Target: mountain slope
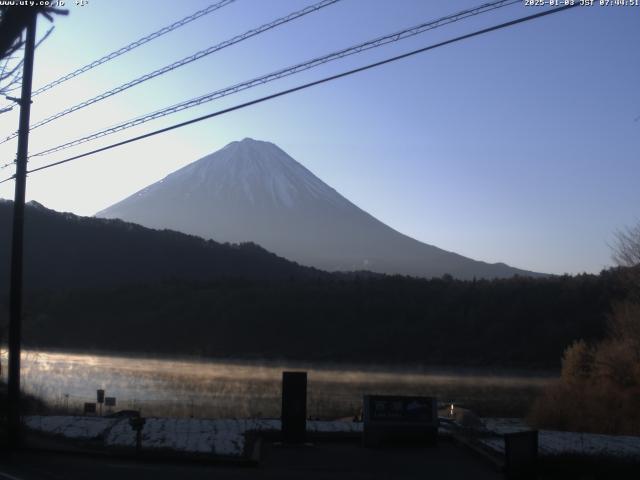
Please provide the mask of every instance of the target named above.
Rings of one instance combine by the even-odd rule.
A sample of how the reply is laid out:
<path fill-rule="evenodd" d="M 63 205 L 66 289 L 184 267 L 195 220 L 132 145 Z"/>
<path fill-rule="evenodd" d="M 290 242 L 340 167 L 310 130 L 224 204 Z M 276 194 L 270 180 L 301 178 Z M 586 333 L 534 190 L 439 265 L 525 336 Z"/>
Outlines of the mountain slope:
<path fill-rule="evenodd" d="M 226 245 L 173 231 L 157 231 L 121 221 L 82 217 L 50 210 L 34 202 L 29 202 L 25 214 L 25 283 L 30 288 L 83 288 L 155 282 L 171 279 L 206 281 L 218 278 L 239 277 L 247 279 L 283 279 L 316 276 L 323 273 L 293 263 L 275 255 L 254 244 Z M 0 291 L 8 287 L 11 238 L 11 222 L 13 202 L 0 200 Z"/>
<path fill-rule="evenodd" d="M 536 274 L 513 268 L 501 263 L 491 264 L 470 259 L 415 240 L 392 229 L 353 204 L 272 143 L 247 139 L 233 142 L 222 149 L 187 166 L 97 214 L 100 218 L 118 218 L 153 228 L 168 228 L 223 242 L 237 242 L 252 241 L 277 254 L 297 262 L 327 270 L 369 270 L 375 272 L 430 277 L 450 274 L 458 278 L 489 278 Z"/>

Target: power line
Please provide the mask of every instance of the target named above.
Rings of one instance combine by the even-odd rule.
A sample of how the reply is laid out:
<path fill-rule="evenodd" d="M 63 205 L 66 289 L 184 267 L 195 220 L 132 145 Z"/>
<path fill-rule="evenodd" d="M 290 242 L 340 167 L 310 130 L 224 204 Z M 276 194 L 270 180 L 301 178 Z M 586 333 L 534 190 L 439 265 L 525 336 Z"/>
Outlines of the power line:
<path fill-rule="evenodd" d="M 82 74 L 102 64 L 112 60 L 130 51 L 162 36 L 232 3 L 237 0 L 222 0 L 216 3 L 185 17 L 184 18 L 143 37 L 123 47 L 109 53 L 100 58 L 57 79 L 45 85 L 34 91 L 32 96 L 36 96 L 64 82 Z"/>
<path fill-rule="evenodd" d="M 43 170 L 134 142 L 176 129 L 195 123 L 254 105 L 302 90 L 390 63 L 450 44 L 501 29 L 563 11 L 579 6 L 579 4 L 575 3 L 523 17 L 457 37 L 380 61 L 311 82 L 237 105 L 167 127 L 144 134 L 59 161 L 29 170 L 27 173 L 32 173 Z M 10 177 L 1 181 L 0 184 L 14 178 Z"/>
<path fill-rule="evenodd" d="M 42 156 L 73 147 L 138 125 L 230 95 L 267 83 L 355 54 L 408 38 L 457 21 L 520 2 L 520 0 L 503 0 L 488 3 L 427 22 L 371 40 L 319 57 L 237 84 L 203 95 L 127 121 L 66 143 L 35 153 L 30 157 Z"/>
<path fill-rule="evenodd" d="M 44 119 L 32 125 L 31 130 L 35 129 L 57 119 L 105 99 L 122 92 L 130 88 L 200 59 L 213 53 L 257 35 L 336 3 L 341 0 L 321 0 L 321 1 L 298 11 L 292 13 L 227 40 L 212 46 L 151 72 L 116 87 L 59 112 Z M 17 136 L 17 131 L 3 139 L 0 143 L 1 144 Z"/>

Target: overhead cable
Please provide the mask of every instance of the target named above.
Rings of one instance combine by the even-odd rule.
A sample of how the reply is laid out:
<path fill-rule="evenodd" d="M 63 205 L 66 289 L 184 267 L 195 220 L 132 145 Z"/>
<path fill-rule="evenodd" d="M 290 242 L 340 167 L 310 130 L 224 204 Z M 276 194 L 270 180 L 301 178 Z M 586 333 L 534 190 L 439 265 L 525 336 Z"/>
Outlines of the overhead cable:
<path fill-rule="evenodd" d="M 96 67 L 114 59 L 128 52 L 198 19 L 232 3 L 237 0 L 222 0 L 209 6 L 145 36 L 105 55 L 35 90 L 32 94 L 32 98 L 60 84 L 78 76 Z"/>
<path fill-rule="evenodd" d="M 115 95 L 135 86 L 186 65 L 218 51 L 289 22 L 341 1 L 342 0 L 320 0 L 322 1 L 258 27 L 200 51 L 139 77 L 61 111 L 31 125 L 30 130 L 33 130 L 69 114 Z M 17 130 L 0 142 L 1 144 L 18 136 Z"/>
<path fill-rule="evenodd" d="M 191 108 L 267 83 L 319 66 L 326 63 L 414 36 L 427 31 L 473 16 L 520 2 L 520 0 L 502 0 L 488 3 L 434 20 L 383 36 L 319 57 L 246 81 L 197 97 L 170 106 L 129 120 L 63 144 L 49 148 L 31 155 L 31 157 L 43 156 L 79 145 L 174 113 Z"/>
<path fill-rule="evenodd" d="M 399 55 L 380 61 L 311 82 L 237 105 L 202 116 L 112 144 L 87 152 L 29 170 L 27 173 L 32 173 L 50 168 L 105 151 L 199 122 L 270 100 L 331 81 L 358 73 L 444 46 L 504 28 L 536 19 L 570 9 L 579 6 L 578 2 L 544 11 L 479 30 Z M 15 177 L 10 177 L 0 181 L 0 184 L 11 180 Z"/>

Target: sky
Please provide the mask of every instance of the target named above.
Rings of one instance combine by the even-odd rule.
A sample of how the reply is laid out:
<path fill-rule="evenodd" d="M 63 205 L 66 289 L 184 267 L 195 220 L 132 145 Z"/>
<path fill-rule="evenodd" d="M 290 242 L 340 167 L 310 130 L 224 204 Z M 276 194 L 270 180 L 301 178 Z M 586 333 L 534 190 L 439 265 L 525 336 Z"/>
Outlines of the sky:
<path fill-rule="evenodd" d="M 615 230 L 640 222 L 640 7 L 598 6 L 580 7 L 446 46 L 371 70 L 30 175 L 26 197 L 53 209 L 89 216 L 235 140 L 250 137 L 273 142 L 354 203 L 393 228 L 426 243 L 479 260 L 504 263 L 524 269 L 557 274 L 595 273 L 610 266 Z M 328 7 L 230 47 L 32 131 L 29 151 L 34 153 L 120 122 L 275 70 L 483 3 L 463 0 L 343 0 Z M 34 98 L 31 123 L 169 63 L 312 4 L 313 0 L 239 0 Z M 36 51 L 33 85 L 35 89 L 107 53 L 209 5 L 213 0 L 166 1 L 87 0 L 82 6 L 67 0 L 68 17 L 55 17 L 55 29 Z M 294 86 L 548 8 L 525 6 L 523 2 L 353 56 L 51 155 L 31 158 L 32 168 Z M 0 115 L 0 139 L 17 129 L 17 110 Z M 0 145 L 0 164 L 15 158 L 16 139 Z M 13 181 L 0 185 L 0 198 L 13 198 Z M 52 26 L 42 17 L 38 26 L 38 39 Z M 8 168 L 0 171 L 0 180 L 14 173 Z"/>

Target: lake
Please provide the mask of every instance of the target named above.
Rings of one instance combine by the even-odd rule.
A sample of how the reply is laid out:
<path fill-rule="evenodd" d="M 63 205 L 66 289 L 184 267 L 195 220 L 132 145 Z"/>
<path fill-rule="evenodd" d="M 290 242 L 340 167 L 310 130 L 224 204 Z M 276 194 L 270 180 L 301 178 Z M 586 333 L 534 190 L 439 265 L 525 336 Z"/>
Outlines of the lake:
<path fill-rule="evenodd" d="M 107 397 L 116 397 L 116 409 L 139 409 L 147 416 L 189 416 L 207 418 L 279 417 L 280 411 L 281 375 L 283 370 L 304 370 L 308 372 L 308 415 L 320 418 L 334 418 L 352 416 L 359 411 L 363 394 L 398 394 L 436 396 L 439 401 L 472 408 L 482 415 L 523 416 L 536 394 L 558 376 L 553 372 L 509 371 L 481 368 L 445 368 L 324 365 L 293 362 L 147 358 L 100 354 L 88 354 L 36 351 L 24 351 L 22 358 L 22 388 L 46 401 L 52 412 L 73 413 L 79 411 L 84 402 L 96 402 L 96 389 L 105 389 Z M 6 351 L 2 358 L 4 377 L 7 365 Z"/>

